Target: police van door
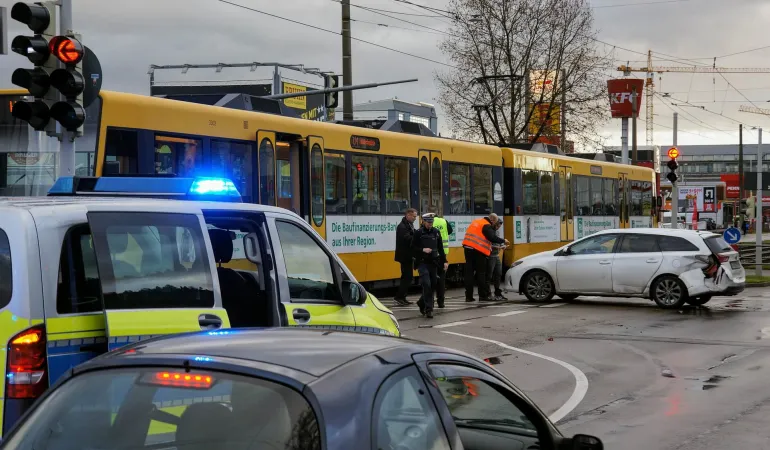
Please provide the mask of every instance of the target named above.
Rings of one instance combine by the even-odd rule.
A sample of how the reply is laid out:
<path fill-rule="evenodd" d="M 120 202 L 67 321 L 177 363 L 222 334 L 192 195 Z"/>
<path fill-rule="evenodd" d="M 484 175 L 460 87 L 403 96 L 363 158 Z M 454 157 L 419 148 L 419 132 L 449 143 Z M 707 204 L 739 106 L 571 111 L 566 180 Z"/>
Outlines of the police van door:
<path fill-rule="evenodd" d="M 154 336 L 183 332 L 229 328 L 229 321 L 221 302 L 218 280 L 214 273 L 214 263 L 205 223 L 201 211 L 184 204 L 174 205 L 164 202 L 160 205 L 121 205 L 119 210 L 112 205 L 89 205 L 87 216 L 92 235 L 102 293 L 108 349 L 112 350 L 126 344 Z"/>

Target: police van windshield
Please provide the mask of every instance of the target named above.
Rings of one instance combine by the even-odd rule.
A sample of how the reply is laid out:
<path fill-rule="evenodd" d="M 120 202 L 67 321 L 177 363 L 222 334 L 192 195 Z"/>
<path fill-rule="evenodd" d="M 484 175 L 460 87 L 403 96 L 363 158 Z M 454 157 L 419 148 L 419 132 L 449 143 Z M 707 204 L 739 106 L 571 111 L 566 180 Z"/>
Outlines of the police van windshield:
<path fill-rule="evenodd" d="M 210 307 L 214 305 L 214 291 L 209 260 L 198 216 L 185 214 L 123 213 L 90 213 L 89 217 L 106 309 L 165 308 Z"/>

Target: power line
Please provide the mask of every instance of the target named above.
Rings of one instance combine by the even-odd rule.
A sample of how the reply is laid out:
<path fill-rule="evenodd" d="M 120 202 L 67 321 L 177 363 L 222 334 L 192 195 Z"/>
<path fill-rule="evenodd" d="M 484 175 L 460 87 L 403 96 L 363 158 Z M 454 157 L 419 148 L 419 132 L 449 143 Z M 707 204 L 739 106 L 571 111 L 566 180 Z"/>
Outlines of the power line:
<path fill-rule="evenodd" d="M 300 25 L 335 35 L 341 35 L 341 33 L 313 25 L 280 16 L 253 8 L 231 2 L 227 0 L 217 0 L 217 1 L 268 16 Z M 354 37 L 350 39 L 360 42 L 397 53 L 448 67 L 457 69 L 458 67 L 453 65 L 399 50 Z"/>
<path fill-rule="evenodd" d="M 441 14 L 448 18 L 453 19 L 455 18 L 455 14 L 449 11 L 431 7 L 424 5 L 414 3 L 408 0 L 394 0 L 395 2 L 412 5 L 432 12 L 436 12 Z"/>
<path fill-rule="evenodd" d="M 388 14 L 366 7 L 362 6 L 355 6 L 358 8 L 380 15 L 399 21 L 403 22 L 423 28 L 438 33 L 446 35 L 450 35 L 449 33 L 417 23 L 413 22 L 397 17 L 392 16 Z M 387 24 L 382 26 L 388 26 Z"/>
<path fill-rule="evenodd" d="M 663 4 L 678 3 L 690 1 L 691 0 L 665 0 L 661 1 L 642 2 L 622 4 L 616 4 L 595 6 L 591 6 L 591 9 L 596 9 L 611 8 L 633 6 L 650 5 Z"/>
<path fill-rule="evenodd" d="M 368 9 L 369 10 L 385 13 L 395 14 L 402 15 L 420 17 L 433 18 L 446 17 L 442 15 L 437 15 L 421 14 L 402 12 L 389 10 L 385 10 L 376 8 L 368 7 L 361 5 L 350 3 L 350 6 Z M 341 3 L 341 0 L 331 0 L 337 3 Z"/>
<path fill-rule="evenodd" d="M 356 19 L 349 19 L 353 22 L 363 23 L 366 24 L 375 25 L 379 27 L 391 28 L 410 31 L 415 32 L 420 32 L 434 34 L 445 34 L 447 33 L 436 32 L 428 30 L 423 30 L 415 29 L 411 28 L 401 27 L 394 25 L 372 22 Z"/>

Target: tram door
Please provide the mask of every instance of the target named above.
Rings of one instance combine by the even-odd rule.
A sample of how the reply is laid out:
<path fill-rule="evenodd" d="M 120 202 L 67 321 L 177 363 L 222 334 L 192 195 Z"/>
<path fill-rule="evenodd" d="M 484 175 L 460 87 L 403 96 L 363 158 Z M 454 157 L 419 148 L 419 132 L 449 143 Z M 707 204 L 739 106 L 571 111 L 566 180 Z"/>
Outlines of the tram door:
<path fill-rule="evenodd" d="M 573 197 L 574 193 L 572 186 L 572 168 L 567 166 L 560 166 L 560 205 L 561 227 L 561 241 L 572 241 L 574 237 L 573 219 L 574 215 Z"/>
<path fill-rule="evenodd" d="M 276 172 L 275 161 L 276 153 L 275 149 L 276 145 L 276 133 L 272 131 L 267 131 L 261 130 L 257 132 L 257 138 L 258 152 L 257 156 L 258 162 L 258 195 L 255 195 L 256 202 L 263 205 L 276 206 Z"/>
<path fill-rule="evenodd" d="M 324 142 L 322 137 L 316 136 L 308 136 L 307 140 L 308 158 L 308 164 L 310 175 L 310 208 L 309 221 L 312 227 L 326 240 L 325 213 L 325 185 Z"/>
<path fill-rule="evenodd" d="M 439 215 L 443 215 L 442 180 L 442 160 L 441 153 L 437 151 L 425 150 L 418 151 L 419 163 L 419 215 L 425 214 L 430 210 L 434 211 Z"/>
<path fill-rule="evenodd" d="M 630 184 L 628 181 L 627 174 L 623 173 L 618 175 L 619 197 L 620 208 L 619 209 L 619 223 L 618 228 L 629 228 L 629 222 L 631 197 Z"/>

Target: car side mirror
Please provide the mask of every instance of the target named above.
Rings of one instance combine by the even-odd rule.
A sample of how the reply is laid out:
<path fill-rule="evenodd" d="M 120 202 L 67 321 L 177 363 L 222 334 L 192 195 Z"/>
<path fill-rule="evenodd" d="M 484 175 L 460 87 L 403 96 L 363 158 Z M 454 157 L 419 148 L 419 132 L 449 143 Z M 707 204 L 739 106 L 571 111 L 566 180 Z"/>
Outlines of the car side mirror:
<path fill-rule="evenodd" d="M 247 259 L 251 262 L 260 266 L 262 265 L 262 261 L 258 238 L 256 233 L 252 232 L 243 237 L 244 251 L 245 255 Z"/>
<path fill-rule="evenodd" d="M 592 436 L 587 435 L 577 434 L 572 439 L 571 450 L 603 450 L 603 444 L 600 439 Z"/>
<path fill-rule="evenodd" d="M 354 281 L 346 280 L 342 283 L 343 296 L 343 300 L 345 304 L 352 305 L 360 305 L 365 303 L 367 297 L 367 293 L 365 289 L 359 284 Z"/>

